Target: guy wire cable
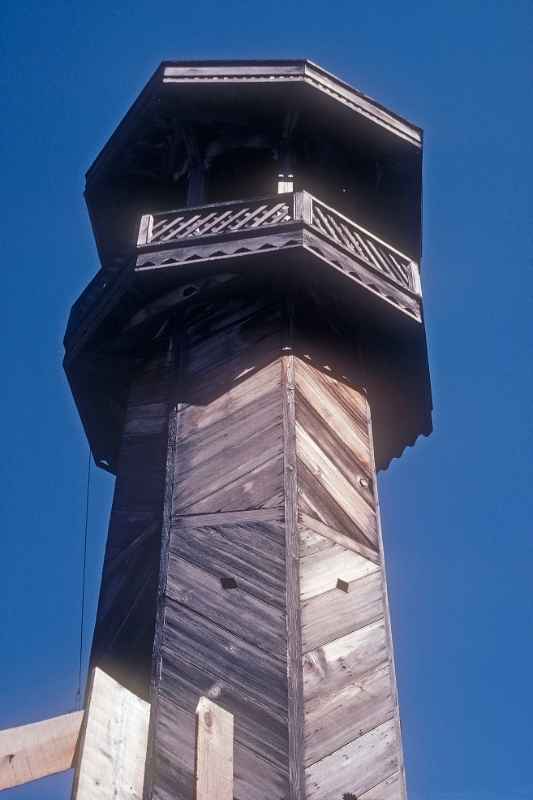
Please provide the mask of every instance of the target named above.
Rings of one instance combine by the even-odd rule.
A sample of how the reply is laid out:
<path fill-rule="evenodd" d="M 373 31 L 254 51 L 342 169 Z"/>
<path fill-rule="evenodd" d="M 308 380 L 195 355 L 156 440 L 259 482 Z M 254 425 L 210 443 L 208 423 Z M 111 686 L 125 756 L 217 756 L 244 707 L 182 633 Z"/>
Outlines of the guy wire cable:
<path fill-rule="evenodd" d="M 81 614 L 80 629 L 79 652 L 78 686 L 76 694 L 76 704 L 80 709 L 82 708 L 81 697 L 82 666 L 85 605 L 86 573 L 87 548 L 89 513 L 90 491 L 91 467 L 91 462 L 92 458 L 90 445 L 88 451 L 87 476 L 86 482 L 85 505 L 84 536 L 82 568 Z"/>

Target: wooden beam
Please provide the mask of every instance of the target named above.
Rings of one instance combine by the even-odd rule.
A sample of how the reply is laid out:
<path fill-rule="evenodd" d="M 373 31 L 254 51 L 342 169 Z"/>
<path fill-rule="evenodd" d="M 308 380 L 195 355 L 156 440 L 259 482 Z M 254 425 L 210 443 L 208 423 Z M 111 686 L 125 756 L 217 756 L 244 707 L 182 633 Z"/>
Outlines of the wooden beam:
<path fill-rule="evenodd" d="M 142 800 L 147 743 L 150 705 L 122 686 L 97 667 L 94 672 L 80 748 L 80 754 L 72 800 Z"/>
<path fill-rule="evenodd" d="M 196 789 L 195 800 L 233 800 L 233 715 L 205 697 L 201 697 L 196 710 L 197 722 L 196 749 Z"/>
<path fill-rule="evenodd" d="M 38 779 L 49 775 L 67 770 L 72 767 L 84 711 L 78 711 L 31 724 L 5 730 L 0 732 L 0 790 L 6 789 Z"/>

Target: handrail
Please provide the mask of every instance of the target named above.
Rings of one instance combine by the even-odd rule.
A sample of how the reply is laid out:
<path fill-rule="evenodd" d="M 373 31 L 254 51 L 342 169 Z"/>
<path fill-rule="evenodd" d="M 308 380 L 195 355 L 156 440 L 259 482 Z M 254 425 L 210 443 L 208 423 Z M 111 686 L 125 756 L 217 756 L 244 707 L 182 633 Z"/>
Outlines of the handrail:
<path fill-rule="evenodd" d="M 312 228 L 365 263 L 383 274 L 403 288 L 420 295 L 420 285 L 418 265 L 406 255 L 362 226 L 326 204 L 306 191 L 301 191 L 245 200 L 232 201 L 145 215 L 141 218 L 137 247 L 160 245 L 176 241 L 185 241 L 202 237 L 246 231 L 300 222 Z"/>

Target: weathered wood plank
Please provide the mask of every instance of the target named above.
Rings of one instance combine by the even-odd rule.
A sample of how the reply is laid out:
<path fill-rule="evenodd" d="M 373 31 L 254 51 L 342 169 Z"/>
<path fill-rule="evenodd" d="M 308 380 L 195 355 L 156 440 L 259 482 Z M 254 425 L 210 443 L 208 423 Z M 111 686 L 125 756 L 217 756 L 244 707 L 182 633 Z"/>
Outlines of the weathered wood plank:
<path fill-rule="evenodd" d="M 292 353 L 292 308 L 287 308 L 287 318 L 288 337 L 285 347 L 285 354 L 281 360 L 281 379 L 283 398 L 284 472 L 285 515 L 286 568 L 286 604 L 288 708 L 289 768 L 289 800 L 304 800 L 304 779 L 303 763 L 304 747 L 302 725 L 304 703 L 301 666 L 301 629 L 299 587 L 299 538 L 297 516 L 298 512 L 295 410 L 295 365 Z"/>
<path fill-rule="evenodd" d="M 305 739 L 305 765 L 309 766 L 363 735 L 394 716 L 394 699 L 391 683 L 390 667 L 387 666 L 348 684 L 341 690 L 322 696 L 318 696 L 306 703 L 304 735 Z"/>
<path fill-rule="evenodd" d="M 0 731 L 0 790 L 7 789 L 72 768 L 83 717 L 83 710 L 26 725 Z"/>
<path fill-rule="evenodd" d="M 233 715 L 207 698 L 201 697 L 196 712 L 197 717 L 196 740 L 196 765 L 195 800 L 233 800 Z"/>
<path fill-rule="evenodd" d="M 157 778 L 153 794 L 154 800 L 190 800 L 193 796 L 195 753 L 195 714 L 181 709 L 168 696 L 160 699 L 160 709 L 156 742 Z M 287 771 L 266 760 L 236 741 L 234 751 L 234 800 L 262 800 L 286 797 L 288 792 Z"/>
<path fill-rule="evenodd" d="M 82 739 L 80 745 L 80 758 L 76 773 L 73 795 L 73 800 L 107 800 L 111 797 L 117 800 L 142 800 L 150 710 L 149 704 L 145 702 L 97 668 L 94 672 L 88 702 Z"/>
<path fill-rule="evenodd" d="M 347 534 L 334 529 L 312 516 L 303 511 L 299 511 L 300 530 L 305 530 L 307 535 L 314 533 L 318 533 L 322 537 L 330 540 L 349 550 L 352 550 L 367 559 L 372 561 L 377 564 L 381 563 L 380 554 L 375 550 L 365 545 Z"/>
<path fill-rule="evenodd" d="M 390 720 L 322 759 L 306 769 L 306 780 L 307 800 L 340 800 L 345 793 L 351 793 L 358 798 L 400 769 L 397 737 L 394 720 Z"/>
<path fill-rule="evenodd" d="M 313 554 L 304 556 L 300 559 L 300 597 L 302 601 L 336 588 L 338 579 L 348 582 L 355 580 L 379 571 L 379 566 L 349 549 L 348 550 L 327 539 L 327 546 Z"/>
<path fill-rule="evenodd" d="M 377 571 L 354 581 L 353 590 L 347 593 L 336 587 L 327 592 L 312 597 L 302 603 L 302 637 L 303 653 L 307 652 L 365 626 L 383 617 L 385 612 L 381 573 Z"/>
<path fill-rule="evenodd" d="M 332 499 L 350 519 L 357 529 L 362 532 L 370 544 L 375 544 L 377 540 L 377 524 L 374 510 L 361 495 L 359 491 L 342 474 L 335 464 L 325 454 L 316 440 L 297 422 L 296 427 L 297 455 L 299 459 L 323 486 L 327 493 Z"/>
<path fill-rule="evenodd" d="M 353 520 L 335 500 L 322 482 L 318 473 L 314 470 L 309 469 L 302 460 L 298 459 L 297 465 L 299 480 L 299 508 L 300 514 L 304 514 L 321 522 L 329 528 L 336 531 L 353 540 L 355 544 L 372 551 L 377 555 L 379 546 L 374 542 L 355 524 Z M 358 552 L 363 550 L 354 546 L 352 549 Z"/>
<path fill-rule="evenodd" d="M 274 707 L 283 713 L 287 710 L 287 677 L 285 660 L 277 659 L 236 636 L 230 632 L 167 598 L 165 609 L 165 626 L 163 634 L 163 650 L 178 661 L 182 659 L 201 668 L 206 668 L 210 673 L 223 678 L 237 687 L 241 686 L 261 703 L 266 696 Z"/>
<path fill-rule="evenodd" d="M 194 713 L 199 696 L 208 696 L 234 715 L 235 731 L 235 741 L 252 750 L 267 761 L 273 762 L 281 768 L 288 768 L 288 746 L 287 713 L 273 708 L 268 697 L 262 698 L 261 703 L 241 685 L 237 688 L 223 676 L 215 676 L 204 665 L 200 668 L 183 660 L 177 660 L 164 652 L 161 667 L 161 695 L 189 713 Z"/>
<path fill-rule="evenodd" d="M 375 502 L 372 477 L 370 471 L 359 463 L 355 455 L 346 444 L 329 422 L 321 416 L 300 391 L 296 392 L 296 418 L 299 424 L 314 441 L 318 443 L 321 451 L 335 466 L 347 481 L 354 486 L 370 507 L 374 508 Z M 336 388 L 336 400 L 340 406 L 345 404 L 340 402 L 341 398 L 338 385 Z M 354 426 L 360 422 L 355 419 L 352 423 Z"/>
<path fill-rule="evenodd" d="M 308 701 L 320 696 L 330 695 L 342 691 L 344 687 L 389 662 L 388 642 L 386 634 L 384 620 L 379 620 L 303 655 L 303 679 L 304 697 L 307 705 Z"/>
<path fill-rule="evenodd" d="M 186 442 L 191 441 L 191 437 L 201 434 L 207 428 L 224 422 L 230 414 L 237 414 L 244 409 L 250 410 L 250 406 L 279 388 L 279 365 L 276 361 L 250 374 L 233 379 L 228 387 L 219 392 L 210 379 L 203 387 L 203 382 L 189 387 L 188 403 L 182 410 L 180 417 L 181 432 L 180 437 Z M 228 380 L 227 373 L 220 378 Z M 278 403 L 281 409 L 281 398 L 278 396 Z M 207 397 L 208 402 L 201 403 Z M 197 405 L 192 401 L 198 400 Z"/>
<path fill-rule="evenodd" d="M 200 568 L 182 558 L 177 557 L 171 554 L 168 563 L 166 593 L 171 599 L 230 631 L 259 648 L 282 660 L 286 660 L 287 636 L 284 611 L 262 601 L 247 592 L 233 576 L 229 576 L 219 569 L 217 575 Z M 224 588 L 223 580 L 236 584 L 228 588 Z"/>
<path fill-rule="evenodd" d="M 203 524 L 202 514 L 191 518 L 181 517 L 175 519 L 172 528 L 170 544 L 171 552 L 212 573 L 234 578 L 242 588 L 254 596 L 279 609 L 285 610 L 285 543 L 284 524 L 280 521 L 250 521 L 246 517 L 242 523 L 237 520 L 228 523 L 226 514 L 204 516 L 207 521 L 218 515 L 223 524 Z"/>
<path fill-rule="evenodd" d="M 363 794 L 359 796 L 358 800 L 404 800 L 404 779 L 402 771 L 398 771 L 379 784 Z"/>
<path fill-rule="evenodd" d="M 368 476 L 372 475 L 372 463 L 370 451 L 366 402 L 362 393 L 354 388 L 345 386 L 333 376 L 329 375 L 299 357 L 296 362 L 295 380 L 298 396 L 305 400 L 315 413 L 344 444 L 354 460 L 358 462 Z M 297 418 L 301 410 L 297 405 Z"/>

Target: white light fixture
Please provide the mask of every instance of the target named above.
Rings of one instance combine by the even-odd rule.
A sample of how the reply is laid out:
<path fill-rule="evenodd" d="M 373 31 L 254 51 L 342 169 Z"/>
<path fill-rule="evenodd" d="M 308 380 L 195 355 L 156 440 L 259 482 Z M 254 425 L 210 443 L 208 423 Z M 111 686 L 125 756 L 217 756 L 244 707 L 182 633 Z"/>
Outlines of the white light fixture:
<path fill-rule="evenodd" d="M 278 174 L 278 194 L 287 193 L 292 193 L 294 189 L 294 176 L 291 174 L 286 175 L 282 174 Z"/>

